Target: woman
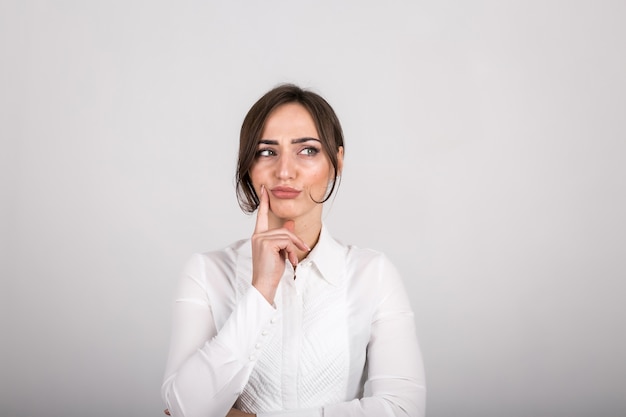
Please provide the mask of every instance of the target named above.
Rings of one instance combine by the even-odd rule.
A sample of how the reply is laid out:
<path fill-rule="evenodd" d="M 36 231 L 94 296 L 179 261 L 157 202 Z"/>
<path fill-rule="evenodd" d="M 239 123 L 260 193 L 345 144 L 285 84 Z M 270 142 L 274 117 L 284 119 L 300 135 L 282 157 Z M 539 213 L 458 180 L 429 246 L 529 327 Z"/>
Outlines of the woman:
<path fill-rule="evenodd" d="M 291 85 L 281 85 L 268 92 L 253 105 L 245 118 L 241 129 L 237 176 L 237 194 L 242 209 L 249 214 L 257 210 L 255 228 L 251 238 L 238 241 L 223 249 L 194 255 L 186 266 L 180 282 L 174 312 L 171 346 L 161 393 L 172 416 L 224 417 L 247 416 L 271 417 L 424 416 L 425 386 L 423 368 L 411 307 L 398 272 L 386 256 L 376 251 L 343 244 L 333 238 L 322 222 L 323 203 L 335 192 L 343 167 L 344 149 L 342 128 L 331 106 L 316 93 Z"/>

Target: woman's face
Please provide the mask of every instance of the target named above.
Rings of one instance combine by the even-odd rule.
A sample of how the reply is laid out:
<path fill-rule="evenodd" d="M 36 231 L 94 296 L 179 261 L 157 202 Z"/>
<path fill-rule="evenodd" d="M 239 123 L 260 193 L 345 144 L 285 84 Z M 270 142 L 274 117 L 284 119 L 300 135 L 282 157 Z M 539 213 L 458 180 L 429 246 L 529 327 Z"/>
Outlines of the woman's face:
<path fill-rule="evenodd" d="M 267 120 L 258 146 L 254 164 L 250 170 L 250 176 L 256 192 L 260 196 L 261 185 L 265 185 L 270 201 L 270 221 L 276 227 L 282 226 L 285 220 L 293 220 L 297 222 L 316 223 L 321 220 L 322 204 L 316 203 L 324 198 L 330 181 L 335 175 L 332 165 L 323 149 L 313 118 L 303 106 L 297 103 L 290 103 L 279 106 L 271 113 Z M 338 156 L 340 171 L 343 163 L 343 148 L 339 148 Z"/>

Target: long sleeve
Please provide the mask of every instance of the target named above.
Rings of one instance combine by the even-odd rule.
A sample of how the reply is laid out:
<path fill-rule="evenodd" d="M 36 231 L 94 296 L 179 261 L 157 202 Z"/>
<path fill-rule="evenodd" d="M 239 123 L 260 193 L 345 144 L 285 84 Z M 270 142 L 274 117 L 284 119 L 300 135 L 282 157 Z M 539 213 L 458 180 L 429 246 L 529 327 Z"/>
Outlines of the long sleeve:
<path fill-rule="evenodd" d="M 423 417 L 425 413 L 426 389 L 423 362 L 416 332 L 413 312 L 403 284 L 395 268 L 386 257 L 381 257 L 379 267 L 379 285 L 373 287 L 373 292 L 380 295 L 371 323 L 371 333 L 367 349 L 368 366 L 363 398 L 330 405 L 317 409 L 284 411 L 258 414 L 258 417 L 391 417 Z"/>
<path fill-rule="evenodd" d="M 174 307 L 171 343 L 162 389 L 163 398 L 173 417 L 225 417 L 232 406 L 261 417 L 424 417 L 426 397 L 424 370 L 411 306 L 399 272 L 384 254 L 377 251 L 342 245 L 322 230 L 318 244 L 298 266 L 297 281 L 288 262 L 273 306 L 249 283 L 252 267 L 249 240 L 237 242 L 223 250 L 195 255 L 187 265 L 181 277 Z"/>
<path fill-rule="evenodd" d="M 246 383 L 259 355 L 259 347 L 264 345 L 263 340 L 271 337 L 276 326 L 280 321 L 280 315 L 263 297 L 256 289 L 250 287 L 236 303 L 232 312 L 221 328 L 217 329 L 209 301 L 200 281 L 195 275 L 196 268 L 192 265 L 187 267 L 181 279 L 173 314 L 171 345 L 162 388 L 162 396 L 173 417 L 216 417 L 225 416 L 233 405 Z"/>

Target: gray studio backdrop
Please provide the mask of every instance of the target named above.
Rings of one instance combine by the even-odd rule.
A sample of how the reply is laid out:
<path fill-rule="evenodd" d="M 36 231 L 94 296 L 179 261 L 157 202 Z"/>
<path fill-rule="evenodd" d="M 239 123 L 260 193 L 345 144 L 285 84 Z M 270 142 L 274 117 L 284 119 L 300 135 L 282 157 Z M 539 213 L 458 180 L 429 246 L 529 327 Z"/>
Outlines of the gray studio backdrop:
<path fill-rule="evenodd" d="M 171 303 L 176 276 L 191 253 L 217 248 L 251 233 L 254 218 L 243 215 L 236 204 L 233 182 L 239 125 L 252 102 L 280 81 L 296 82 L 327 96 L 343 122 L 346 136 L 346 163 L 341 190 L 324 219 L 340 240 L 386 251 L 405 277 L 415 311 L 428 379 L 428 417 L 541 417 L 576 416 L 613 417 L 626 415 L 625 264 L 626 3 L 617 1 L 223 1 L 68 1 L 1 0 L 0 5 L 1 324 L 0 415 L 4 417 L 160 416 L 162 408 L 159 390 L 168 347 Z"/>

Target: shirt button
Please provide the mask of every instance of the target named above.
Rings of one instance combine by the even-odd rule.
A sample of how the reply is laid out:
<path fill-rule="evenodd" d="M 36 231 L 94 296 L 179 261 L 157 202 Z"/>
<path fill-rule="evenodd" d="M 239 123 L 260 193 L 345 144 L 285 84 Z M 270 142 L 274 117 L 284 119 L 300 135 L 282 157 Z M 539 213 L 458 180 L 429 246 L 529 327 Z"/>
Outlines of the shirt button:
<path fill-rule="evenodd" d="M 262 337 L 263 336 L 264 336 L 268 335 L 268 331 L 264 330 L 261 332 Z"/>
<path fill-rule="evenodd" d="M 275 319 L 277 318 L 272 318 L 270 321 L 270 323 L 274 324 L 277 320 Z"/>
<path fill-rule="evenodd" d="M 252 361 L 256 360 L 256 356 L 254 355 L 250 355 L 249 358 L 250 361 Z"/>
<path fill-rule="evenodd" d="M 260 349 L 261 345 L 260 343 L 256 343 L 255 348 L 255 349 L 259 350 L 257 349 Z"/>

